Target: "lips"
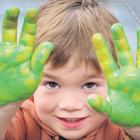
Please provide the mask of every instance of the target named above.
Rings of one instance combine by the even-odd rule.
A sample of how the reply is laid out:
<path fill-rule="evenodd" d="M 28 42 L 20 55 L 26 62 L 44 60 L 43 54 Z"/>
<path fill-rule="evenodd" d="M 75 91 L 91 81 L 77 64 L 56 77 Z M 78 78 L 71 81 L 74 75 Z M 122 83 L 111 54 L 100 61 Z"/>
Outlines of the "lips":
<path fill-rule="evenodd" d="M 75 118 L 69 118 L 57 117 L 61 124 L 66 127 L 69 128 L 77 128 L 81 126 L 83 124 L 84 124 L 85 121 L 87 117 Z"/>

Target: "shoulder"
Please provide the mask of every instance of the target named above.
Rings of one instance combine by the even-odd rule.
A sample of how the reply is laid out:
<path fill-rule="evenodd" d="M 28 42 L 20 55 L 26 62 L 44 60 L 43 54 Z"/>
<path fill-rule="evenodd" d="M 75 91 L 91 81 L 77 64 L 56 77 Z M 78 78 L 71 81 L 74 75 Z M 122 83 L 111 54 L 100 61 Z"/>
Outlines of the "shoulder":
<path fill-rule="evenodd" d="M 25 124 L 24 116 L 23 113 L 24 115 L 22 108 L 20 108 L 17 112 L 13 118 L 10 122 L 8 127 L 7 130 L 5 138 L 5 140 L 20 140 L 18 139 L 23 140 L 26 135 L 26 132 L 25 127 L 26 129 Z"/>
<path fill-rule="evenodd" d="M 125 134 L 122 128 L 117 125 L 114 124 L 108 120 L 106 120 L 104 124 L 103 131 L 104 138 L 108 140 L 125 140 Z"/>
<path fill-rule="evenodd" d="M 36 121 L 34 109 L 32 100 L 30 99 L 29 99 L 25 101 L 21 106 L 13 118 L 10 122 L 10 123 L 8 127 L 6 135 L 6 139 L 4 140 L 22 140 L 29 139 L 29 140 L 31 139 L 36 140 L 40 139 L 40 128 L 37 121 Z"/>
<path fill-rule="evenodd" d="M 117 136 L 116 139 L 119 140 L 134 140 L 124 129 L 117 125 L 112 123 L 113 122 L 108 121 L 106 125 L 108 133 L 110 133 L 112 135 L 116 135 Z"/>

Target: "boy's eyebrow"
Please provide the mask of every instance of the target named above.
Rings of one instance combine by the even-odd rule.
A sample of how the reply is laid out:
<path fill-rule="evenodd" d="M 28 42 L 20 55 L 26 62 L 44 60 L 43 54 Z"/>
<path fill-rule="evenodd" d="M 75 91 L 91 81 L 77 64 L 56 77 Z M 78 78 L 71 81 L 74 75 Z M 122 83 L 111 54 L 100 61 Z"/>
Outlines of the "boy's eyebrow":
<path fill-rule="evenodd" d="M 57 76 L 51 75 L 44 72 L 43 75 L 43 77 L 46 77 L 54 79 L 59 79 Z"/>
<path fill-rule="evenodd" d="M 104 76 L 102 75 L 98 75 L 90 74 L 88 75 L 84 75 L 83 78 L 84 80 L 92 78 L 104 78 Z M 49 74 L 44 72 L 43 75 L 43 77 L 47 77 L 52 79 L 56 79 L 59 80 L 59 77 L 58 77 L 54 75 Z"/>
<path fill-rule="evenodd" d="M 83 77 L 87 79 L 92 78 L 104 78 L 104 76 L 103 75 L 99 75 L 89 74 L 91 75 L 86 75 Z"/>

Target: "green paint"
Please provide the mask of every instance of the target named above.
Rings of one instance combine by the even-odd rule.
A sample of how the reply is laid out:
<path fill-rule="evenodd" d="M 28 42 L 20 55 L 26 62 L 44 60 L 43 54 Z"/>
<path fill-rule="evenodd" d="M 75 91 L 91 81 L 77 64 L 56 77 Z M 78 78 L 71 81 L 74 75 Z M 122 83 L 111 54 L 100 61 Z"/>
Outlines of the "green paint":
<path fill-rule="evenodd" d="M 22 31 L 20 37 L 19 42 L 23 43 L 24 45 L 31 46 L 34 44 L 36 29 L 36 25 L 38 13 L 38 10 L 36 9 L 30 9 L 26 14 L 24 20 Z"/>
<path fill-rule="evenodd" d="M 17 36 L 17 22 L 20 11 L 18 8 L 14 7 L 13 8 L 6 10 L 3 21 L 2 30 L 2 42 L 3 44 L 7 42 L 9 42 L 15 44 L 16 44 Z"/>
<path fill-rule="evenodd" d="M 34 49 L 34 45 L 36 30 L 37 12 L 38 14 L 37 10 L 33 9 L 29 10 L 25 16 L 22 30 L 21 35 L 19 41 L 19 43 L 17 43 L 17 36 L 16 38 L 17 30 L 17 24 L 19 12 L 19 8 L 13 7 L 15 8 L 8 9 L 5 14 L 2 29 L 3 27 L 2 38 L 2 47 L 0 47 L 0 105 L 5 105 L 9 103 L 21 100 L 23 100 L 29 97 L 33 94 L 37 87 L 39 83 L 41 78 L 44 65 L 49 57 L 53 49 L 53 45 L 50 43 L 42 43 Z"/>
<path fill-rule="evenodd" d="M 112 36 L 115 47 L 117 53 L 119 65 L 122 66 L 134 65 L 134 63 L 132 55 L 130 52 L 130 47 L 128 41 L 124 32 L 124 30 L 121 24 L 117 23 L 113 25 L 111 29 L 112 33 Z M 122 54 L 123 52 L 123 56 Z"/>
<path fill-rule="evenodd" d="M 110 120 L 115 123 L 120 125 L 129 127 L 130 126 L 140 126 L 140 70 L 138 66 L 137 68 L 132 59 L 132 57 L 129 46 L 122 27 L 123 26 L 118 23 L 112 26 L 112 36 L 115 46 L 116 51 L 119 61 L 119 67 L 115 68 L 110 66 L 110 64 L 115 65 L 115 63 L 113 59 L 112 61 L 111 53 L 106 49 L 108 45 L 106 44 L 108 43 L 101 43 L 105 41 L 103 37 L 97 38 L 97 34 L 93 35 L 93 45 L 98 59 L 108 84 L 108 100 L 105 100 L 98 96 L 94 99 L 88 99 L 88 101 L 89 105 L 97 111 L 103 113 L 107 114 Z M 137 54 L 139 54 L 139 47 L 138 45 Z M 138 35 L 138 39 L 140 39 L 139 34 L 136 35 Z M 135 64 L 140 64 L 140 62 L 135 62 L 137 63 Z M 140 61 L 140 58 L 136 60 Z M 105 57 L 100 57 L 102 56 L 107 56 Z M 139 42 L 138 40 L 138 44 L 139 46 Z"/>
<path fill-rule="evenodd" d="M 95 50 L 96 50 L 96 55 L 99 61 L 102 68 L 102 69 L 106 75 L 109 75 L 113 71 L 117 69 L 117 66 L 114 61 L 112 56 L 109 52 L 109 49 L 106 41 L 102 34 L 98 33 L 96 33 L 92 38 L 93 45 Z M 109 68 L 111 67 L 112 69 Z"/>

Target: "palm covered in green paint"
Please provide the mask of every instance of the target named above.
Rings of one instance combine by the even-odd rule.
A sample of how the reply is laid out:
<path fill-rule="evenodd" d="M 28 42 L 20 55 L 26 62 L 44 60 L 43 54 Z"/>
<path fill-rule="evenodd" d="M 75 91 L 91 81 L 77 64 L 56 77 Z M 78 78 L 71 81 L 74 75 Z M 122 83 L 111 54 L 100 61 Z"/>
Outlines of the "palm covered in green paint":
<path fill-rule="evenodd" d="M 17 24 L 19 12 L 20 12 L 18 8 L 10 8 L 10 9 L 6 11 L 3 22 L 2 33 L 2 43 L 0 49 L 0 105 L 4 105 L 12 102 L 21 100 L 25 99 L 33 94 L 39 83 L 41 78 L 42 72 L 43 67 L 52 50 L 53 47 L 51 43 L 43 43 L 34 49 L 34 45 L 36 29 L 36 23 L 38 11 L 35 9 L 31 9 L 27 12 L 25 16 L 21 34 L 18 43 L 17 42 Z"/>
<path fill-rule="evenodd" d="M 113 59 L 111 54 L 109 53 L 108 46 L 105 40 L 101 34 L 99 33 L 95 34 L 92 39 L 93 39 L 93 43 L 96 54 L 103 72 L 106 78 L 108 85 L 108 99 L 106 100 L 98 96 L 94 99 L 89 99 L 88 102 L 96 111 L 107 114 L 111 121 L 117 124 L 124 126 L 139 126 L 140 124 L 140 71 L 140 61 L 139 48 L 140 32 L 139 30 L 137 35 L 138 39 L 137 57 L 137 61 L 136 65 L 134 64 L 129 45 L 124 33 L 123 28 L 119 23 L 112 25 L 112 36 L 114 43 L 118 59 L 118 66 Z"/>

